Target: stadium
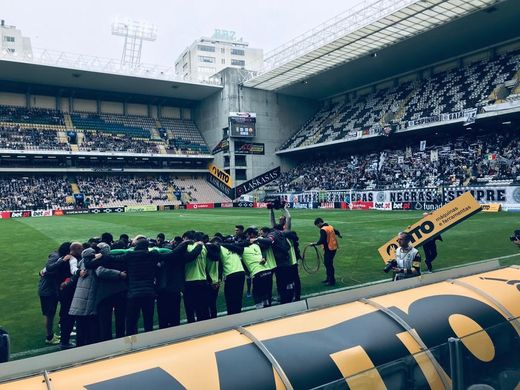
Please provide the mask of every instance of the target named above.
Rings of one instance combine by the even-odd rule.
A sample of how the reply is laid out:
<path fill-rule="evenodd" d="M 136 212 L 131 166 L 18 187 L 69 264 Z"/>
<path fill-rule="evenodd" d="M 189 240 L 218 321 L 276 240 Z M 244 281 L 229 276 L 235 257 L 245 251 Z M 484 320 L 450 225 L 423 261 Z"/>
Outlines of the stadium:
<path fill-rule="evenodd" d="M 141 388 L 155 385 L 178 389 L 315 389 L 364 388 L 413 389 L 519 389 L 520 379 L 520 127 L 520 2 L 513 0 L 384 0 L 365 2 L 265 54 L 260 69 L 250 70 L 242 59 L 203 79 L 190 79 L 172 69 L 46 52 L 20 56 L 8 47 L 0 52 L 0 242 L 2 267 L 0 333 L 0 388 L 95 389 Z M 204 72 L 220 51 L 210 39 L 198 43 Z M 184 70 L 192 60 L 186 50 L 174 67 Z M 237 57 L 247 49 L 226 35 Z"/>

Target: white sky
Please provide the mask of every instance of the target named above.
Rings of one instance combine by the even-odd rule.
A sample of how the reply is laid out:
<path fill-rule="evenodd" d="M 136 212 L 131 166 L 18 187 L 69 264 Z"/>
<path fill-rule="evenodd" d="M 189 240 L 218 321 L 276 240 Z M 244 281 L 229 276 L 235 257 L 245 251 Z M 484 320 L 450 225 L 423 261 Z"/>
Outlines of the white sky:
<path fill-rule="evenodd" d="M 171 66 L 184 48 L 201 36 L 211 36 L 215 28 L 234 31 L 252 46 L 262 48 L 266 51 L 273 49 L 300 34 L 314 27 L 357 4 L 361 0 L 262 0 L 258 1 L 234 0 L 193 0 L 189 1 L 173 0 L 86 0 L 82 1 L 68 0 L 1 0 L 0 19 L 4 19 L 7 25 L 13 25 L 22 30 L 23 35 L 31 38 L 33 48 L 43 48 L 103 57 L 120 58 L 122 51 L 124 38 L 111 35 L 111 23 L 117 16 L 149 21 L 158 27 L 158 39 L 154 42 L 144 42 L 141 62 L 160 65 Z"/>

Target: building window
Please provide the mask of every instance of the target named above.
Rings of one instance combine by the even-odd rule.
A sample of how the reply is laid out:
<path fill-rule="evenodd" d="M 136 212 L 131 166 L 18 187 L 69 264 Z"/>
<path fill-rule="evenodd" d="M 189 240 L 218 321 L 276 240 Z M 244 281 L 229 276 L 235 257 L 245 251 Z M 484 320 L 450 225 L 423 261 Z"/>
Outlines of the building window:
<path fill-rule="evenodd" d="M 7 42 L 15 42 L 15 37 L 9 36 L 4 36 L 4 40 Z"/>
<path fill-rule="evenodd" d="M 225 48 L 221 48 L 221 54 L 225 54 Z"/>
<path fill-rule="evenodd" d="M 15 49 L 13 48 L 7 48 L 7 52 L 10 53 L 15 53 Z"/>
<path fill-rule="evenodd" d="M 221 64 L 225 64 L 225 59 L 221 59 Z"/>
<path fill-rule="evenodd" d="M 243 60 L 241 60 L 231 59 L 231 65 L 244 67 L 245 65 L 245 61 Z"/>
<path fill-rule="evenodd" d="M 214 46 L 204 45 L 199 45 L 197 46 L 199 51 L 211 52 L 215 52 L 215 48 Z"/>
<path fill-rule="evenodd" d="M 215 57 L 201 56 L 199 56 L 199 62 L 210 63 L 215 63 Z"/>
<path fill-rule="evenodd" d="M 231 54 L 234 55 L 244 56 L 245 55 L 245 51 L 241 49 L 231 49 Z"/>

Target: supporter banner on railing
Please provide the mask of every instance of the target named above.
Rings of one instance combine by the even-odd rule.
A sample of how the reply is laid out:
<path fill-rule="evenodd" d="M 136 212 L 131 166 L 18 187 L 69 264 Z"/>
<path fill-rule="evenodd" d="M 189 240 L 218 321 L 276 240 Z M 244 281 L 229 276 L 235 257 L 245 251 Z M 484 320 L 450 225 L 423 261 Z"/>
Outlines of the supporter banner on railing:
<path fill-rule="evenodd" d="M 233 199 L 235 198 L 234 193 L 235 195 L 235 189 L 229 187 L 221 181 L 212 175 L 207 175 L 206 179 L 207 179 L 208 183 L 227 196 L 228 198 Z"/>
<path fill-rule="evenodd" d="M 191 209 L 189 210 L 198 209 L 212 209 L 216 206 L 215 205 L 214 203 L 191 203 L 186 205 L 186 209 Z"/>
<path fill-rule="evenodd" d="M 504 208 L 511 207 L 515 208 L 520 206 L 520 186 L 481 186 L 477 187 L 444 187 L 444 201 L 449 202 L 465 192 L 470 192 L 480 204 L 498 203 Z"/>
<path fill-rule="evenodd" d="M 239 197 L 261 187 L 262 186 L 280 177 L 281 172 L 279 166 L 254 178 L 239 185 L 235 187 L 235 197 Z"/>
<path fill-rule="evenodd" d="M 125 212 L 150 212 L 157 211 L 157 206 L 155 205 L 139 205 L 137 206 L 125 206 Z"/>
<path fill-rule="evenodd" d="M 454 120 L 458 120 L 462 121 L 466 124 L 470 124 L 474 122 L 477 114 L 477 110 L 478 109 L 474 108 L 453 113 L 448 113 L 440 114 L 432 116 L 409 121 L 407 123 L 407 128 L 417 127 L 425 124 L 442 122 Z"/>
<path fill-rule="evenodd" d="M 233 187 L 233 184 L 231 176 L 227 173 L 213 164 L 209 164 L 208 169 L 210 174 L 228 187 L 231 188 Z"/>
<path fill-rule="evenodd" d="M 473 215 L 481 210 L 481 206 L 473 197 L 469 192 L 464 194 L 430 214 L 429 214 L 405 230 L 403 230 L 411 234 L 412 238 L 411 242 L 414 247 L 416 247 L 427 240 L 463 221 L 465 219 Z M 397 236 L 387 242 L 377 250 L 385 263 L 395 258 L 395 251 L 398 246 Z"/>

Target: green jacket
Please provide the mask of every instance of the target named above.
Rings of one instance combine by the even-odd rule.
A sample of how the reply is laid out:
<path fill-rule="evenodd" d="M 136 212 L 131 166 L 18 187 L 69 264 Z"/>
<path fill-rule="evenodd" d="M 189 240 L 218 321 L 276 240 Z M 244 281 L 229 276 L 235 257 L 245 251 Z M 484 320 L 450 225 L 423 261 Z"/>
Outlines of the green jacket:
<path fill-rule="evenodd" d="M 206 281 L 208 273 L 207 272 L 207 260 L 206 256 L 207 254 L 207 250 L 204 246 L 199 256 L 195 260 L 190 262 L 185 265 L 185 282 L 194 281 Z M 188 253 L 193 251 L 198 244 L 190 244 L 187 248 Z"/>
<path fill-rule="evenodd" d="M 245 265 L 249 272 L 251 277 L 253 277 L 260 272 L 267 271 L 271 270 L 267 264 L 261 264 L 262 258 L 263 260 L 262 252 L 260 248 L 257 244 L 253 244 L 244 248 L 242 255 L 242 259 Z"/>
<path fill-rule="evenodd" d="M 220 258 L 223 268 L 223 276 L 226 277 L 231 274 L 238 272 L 244 272 L 244 269 L 240 257 L 237 253 L 234 253 L 227 249 L 221 246 L 220 249 Z"/>

